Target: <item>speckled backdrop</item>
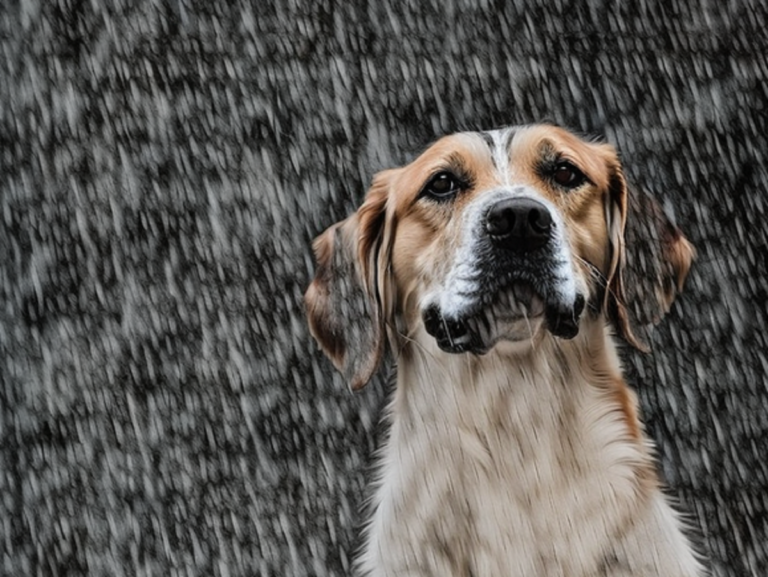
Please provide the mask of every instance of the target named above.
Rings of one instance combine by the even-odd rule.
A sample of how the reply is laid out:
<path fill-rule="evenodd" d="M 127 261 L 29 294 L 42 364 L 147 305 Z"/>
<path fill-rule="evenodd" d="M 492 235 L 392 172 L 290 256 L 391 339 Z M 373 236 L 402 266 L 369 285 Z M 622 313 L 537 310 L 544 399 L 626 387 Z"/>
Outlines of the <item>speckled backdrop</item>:
<path fill-rule="evenodd" d="M 352 396 L 307 335 L 300 298 L 313 270 L 309 241 L 358 204 L 374 171 L 403 162 L 443 132 L 547 119 L 608 140 L 620 148 L 630 179 L 662 200 L 700 252 L 685 293 L 653 338 L 653 354 L 625 356 L 651 433 L 658 442 L 662 473 L 700 533 L 716 576 L 762 576 L 768 572 L 768 358 L 766 345 L 768 158 L 768 12 L 763 1 L 530 1 L 341 2 L 286 0 L 277 2 L 5 0 L 0 11 L 0 566 L 1 575 L 347 575 L 384 391 L 382 380 Z"/>

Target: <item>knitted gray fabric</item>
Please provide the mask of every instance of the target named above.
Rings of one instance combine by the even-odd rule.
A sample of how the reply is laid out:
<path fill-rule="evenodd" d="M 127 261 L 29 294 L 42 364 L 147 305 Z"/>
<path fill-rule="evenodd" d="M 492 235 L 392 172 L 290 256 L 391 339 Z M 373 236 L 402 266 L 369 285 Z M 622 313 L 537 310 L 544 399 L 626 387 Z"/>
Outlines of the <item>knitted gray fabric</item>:
<path fill-rule="evenodd" d="M 683 295 L 652 338 L 653 354 L 625 353 L 629 377 L 640 394 L 647 429 L 658 444 L 661 473 L 697 528 L 716 576 L 765 575 L 768 571 L 768 411 L 766 325 L 768 93 L 768 13 L 762 0 L 683 2 L 452 1 L 350 2 L 287 0 L 278 2 L 5 0 L 0 15 L 0 575 L 346 575 L 358 537 L 367 473 L 386 387 L 381 378 L 353 396 L 308 336 L 300 298 L 313 272 L 310 239 L 357 206 L 374 171 L 402 163 L 442 133 L 548 119 L 618 146 L 630 181 L 656 195 L 695 244 L 699 254 Z"/>

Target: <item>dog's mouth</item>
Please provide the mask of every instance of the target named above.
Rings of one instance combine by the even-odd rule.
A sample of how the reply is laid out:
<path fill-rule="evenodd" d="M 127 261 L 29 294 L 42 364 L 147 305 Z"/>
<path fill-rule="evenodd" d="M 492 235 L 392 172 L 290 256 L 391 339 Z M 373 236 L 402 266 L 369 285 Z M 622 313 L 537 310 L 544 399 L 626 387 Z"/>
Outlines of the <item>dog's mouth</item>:
<path fill-rule="evenodd" d="M 482 302 L 474 309 L 456 318 L 444 315 L 437 304 L 429 305 L 423 312 L 422 317 L 427 333 L 434 337 L 440 349 L 450 353 L 471 352 L 477 354 L 485 354 L 500 340 L 520 341 L 532 338 L 543 319 L 548 331 L 559 338 L 570 339 L 578 334 L 580 316 L 584 308 L 585 301 L 583 295 L 578 295 L 571 306 L 548 302 L 528 283 L 520 281 L 497 292 L 489 302 Z"/>

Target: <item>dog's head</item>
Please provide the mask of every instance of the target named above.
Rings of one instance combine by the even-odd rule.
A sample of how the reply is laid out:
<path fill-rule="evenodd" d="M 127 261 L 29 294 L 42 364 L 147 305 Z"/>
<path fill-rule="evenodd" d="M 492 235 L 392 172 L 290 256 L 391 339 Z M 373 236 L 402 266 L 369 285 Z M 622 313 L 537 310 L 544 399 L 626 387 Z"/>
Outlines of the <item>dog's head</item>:
<path fill-rule="evenodd" d="M 632 212 L 621 165 L 612 146 L 586 142 L 562 129 L 542 124 L 481 133 L 462 133 L 442 138 L 408 166 L 378 174 L 363 204 L 354 215 L 328 229 L 314 243 L 318 269 L 305 297 L 311 331 L 333 362 L 350 380 L 353 388 L 362 387 L 374 373 L 385 350 L 387 338 L 417 334 L 422 327 L 445 352 L 485 354 L 500 340 L 527 343 L 544 331 L 565 340 L 577 336 L 583 315 L 606 315 L 625 339 L 640 347 L 632 331 L 625 301 L 625 277 L 652 289 L 632 292 L 657 299 L 659 312 L 666 312 L 688 271 L 694 251 L 689 243 L 659 210 L 653 212 L 651 252 L 659 262 L 656 275 L 634 276 L 625 266 L 625 225 Z"/>

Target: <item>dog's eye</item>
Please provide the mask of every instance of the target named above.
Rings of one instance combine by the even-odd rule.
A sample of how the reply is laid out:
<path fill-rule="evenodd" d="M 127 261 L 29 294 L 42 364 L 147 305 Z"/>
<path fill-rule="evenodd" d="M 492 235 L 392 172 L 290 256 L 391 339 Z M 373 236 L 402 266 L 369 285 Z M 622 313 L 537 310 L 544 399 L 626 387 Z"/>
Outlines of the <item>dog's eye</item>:
<path fill-rule="evenodd" d="M 565 188 L 572 189 L 576 188 L 582 185 L 587 179 L 586 177 L 579 169 L 569 162 L 559 162 L 554 168 L 552 172 L 552 178 L 555 182 L 557 184 Z"/>
<path fill-rule="evenodd" d="M 427 195 L 439 200 L 446 200 L 454 195 L 464 188 L 463 183 L 453 174 L 446 171 L 442 171 L 433 176 L 424 187 L 422 191 L 422 195 Z"/>

